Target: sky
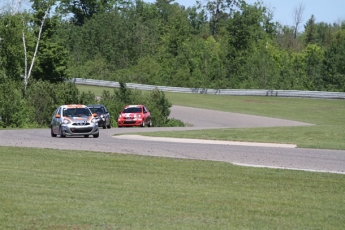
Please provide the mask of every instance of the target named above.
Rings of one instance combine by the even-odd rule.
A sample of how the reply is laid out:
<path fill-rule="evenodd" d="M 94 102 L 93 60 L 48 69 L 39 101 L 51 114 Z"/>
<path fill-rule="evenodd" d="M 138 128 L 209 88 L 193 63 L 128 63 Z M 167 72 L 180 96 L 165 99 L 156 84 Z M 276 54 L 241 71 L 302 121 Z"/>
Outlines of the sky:
<path fill-rule="evenodd" d="M 273 12 L 274 16 L 274 21 L 278 21 L 280 24 L 284 25 L 293 26 L 293 10 L 301 4 L 305 7 L 304 8 L 301 25 L 304 25 L 313 13 L 317 23 L 319 22 L 332 23 L 336 22 L 338 23 L 345 20 L 345 0 L 262 0 L 265 6 L 269 8 Z M 196 2 L 196 0 L 176 0 L 174 1 L 186 7 L 193 6 Z M 15 2 L 20 0 L 5 0 L 0 0 L 0 6 L 8 5 L 10 3 Z M 25 4 L 24 5 L 28 7 L 31 5 L 28 0 L 21 0 Z M 244 0 L 249 4 L 254 4 L 258 0 Z M 146 2 L 154 2 L 157 0 L 143 0 Z M 206 0 L 199 0 L 202 1 L 208 1 Z"/>
<path fill-rule="evenodd" d="M 280 24 L 284 25 L 293 26 L 293 13 L 294 9 L 302 4 L 304 6 L 304 10 L 302 20 L 302 25 L 304 25 L 313 14 L 317 23 L 320 22 L 331 23 L 338 22 L 345 20 L 345 0 L 262 0 L 265 6 L 272 10 L 274 15 L 274 21 L 278 21 Z M 187 7 L 192 6 L 196 3 L 196 0 L 174 0 L 179 4 Z M 244 0 L 249 4 L 254 4 L 258 0 Z M 145 2 L 155 2 L 155 0 L 148 0 Z"/>

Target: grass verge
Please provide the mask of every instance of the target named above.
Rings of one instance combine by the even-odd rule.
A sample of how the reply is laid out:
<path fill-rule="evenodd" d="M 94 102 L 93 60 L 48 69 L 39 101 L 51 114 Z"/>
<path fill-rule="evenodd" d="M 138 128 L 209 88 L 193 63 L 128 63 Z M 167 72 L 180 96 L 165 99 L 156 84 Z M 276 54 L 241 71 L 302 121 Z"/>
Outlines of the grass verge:
<path fill-rule="evenodd" d="M 342 229 L 345 224 L 345 184 L 344 175 L 284 170 L 240 167 L 226 163 L 192 160 L 186 160 L 93 152 L 9 147 L 0 147 L 0 229 L 7 229 Z"/>

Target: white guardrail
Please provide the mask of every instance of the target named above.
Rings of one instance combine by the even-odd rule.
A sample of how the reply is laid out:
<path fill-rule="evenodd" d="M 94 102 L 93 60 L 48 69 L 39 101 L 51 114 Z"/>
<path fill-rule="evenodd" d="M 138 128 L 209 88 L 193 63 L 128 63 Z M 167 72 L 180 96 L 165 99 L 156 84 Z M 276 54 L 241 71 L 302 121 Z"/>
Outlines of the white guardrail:
<path fill-rule="evenodd" d="M 236 89 L 222 89 L 188 88 L 178 87 L 160 86 L 130 83 L 126 83 L 127 88 L 142 90 L 152 90 L 156 88 L 161 91 L 169 92 L 188 93 L 211 94 L 227 95 L 240 96 L 265 96 L 288 97 L 294 97 L 313 98 L 336 99 L 345 99 L 345 93 L 343 92 L 312 91 L 288 90 L 258 90 Z M 72 78 L 72 82 L 76 84 L 85 85 L 101 86 L 106 87 L 119 88 L 120 86 L 119 82 L 90 79 L 76 78 Z"/>

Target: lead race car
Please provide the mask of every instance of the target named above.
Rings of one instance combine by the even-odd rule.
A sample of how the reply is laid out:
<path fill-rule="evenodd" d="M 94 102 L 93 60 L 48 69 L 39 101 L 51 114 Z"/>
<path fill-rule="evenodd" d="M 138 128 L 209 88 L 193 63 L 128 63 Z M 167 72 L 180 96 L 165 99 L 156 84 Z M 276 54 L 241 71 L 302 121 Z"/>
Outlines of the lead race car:
<path fill-rule="evenodd" d="M 54 113 L 51 123 L 51 136 L 55 137 L 60 134 L 60 137 L 73 136 L 78 136 L 82 135 L 85 137 L 89 137 L 89 135 L 93 135 L 94 138 L 98 138 L 99 134 L 97 114 L 93 114 L 87 106 L 79 104 L 72 104 L 70 105 L 63 105 L 58 107 Z"/>

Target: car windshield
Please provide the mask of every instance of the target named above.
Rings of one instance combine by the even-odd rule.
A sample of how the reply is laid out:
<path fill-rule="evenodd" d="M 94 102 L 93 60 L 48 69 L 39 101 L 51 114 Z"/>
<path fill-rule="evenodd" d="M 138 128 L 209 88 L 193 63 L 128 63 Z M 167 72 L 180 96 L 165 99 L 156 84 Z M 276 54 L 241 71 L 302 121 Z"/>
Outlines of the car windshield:
<path fill-rule="evenodd" d="M 123 113 L 141 113 L 142 112 L 142 108 L 140 107 L 127 107 L 129 108 L 125 108 L 123 111 Z"/>
<path fill-rule="evenodd" d="M 73 117 L 77 117 L 90 116 L 91 114 L 90 110 L 86 108 L 68 108 L 63 110 L 63 116 Z"/>
<path fill-rule="evenodd" d="M 99 107 L 100 108 L 88 108 L 90 109 L 92 113 L 98 113 L 99 114 L 104 113 L 103 108 Z"/>

